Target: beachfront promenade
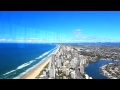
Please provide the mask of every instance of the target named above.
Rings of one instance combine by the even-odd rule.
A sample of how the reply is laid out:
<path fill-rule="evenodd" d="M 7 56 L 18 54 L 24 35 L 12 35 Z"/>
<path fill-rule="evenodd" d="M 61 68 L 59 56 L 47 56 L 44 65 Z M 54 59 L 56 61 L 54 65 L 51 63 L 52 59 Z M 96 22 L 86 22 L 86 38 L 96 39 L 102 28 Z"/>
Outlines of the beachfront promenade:
<path fill-rule="evenodd" d="M 44 61 L 34 68 L 25 74 L 26 75 L 21 76 L 20 80 L 21 79 L 35 79 L 38 74 L 39 76 L 39 74 L 44 68 L 51 60 L 51 55 L 49 57 L 44 60 Z M 58 52 L 59 48 L 58 46 L 57 48 L 52 54 L 56 54 Z"/>

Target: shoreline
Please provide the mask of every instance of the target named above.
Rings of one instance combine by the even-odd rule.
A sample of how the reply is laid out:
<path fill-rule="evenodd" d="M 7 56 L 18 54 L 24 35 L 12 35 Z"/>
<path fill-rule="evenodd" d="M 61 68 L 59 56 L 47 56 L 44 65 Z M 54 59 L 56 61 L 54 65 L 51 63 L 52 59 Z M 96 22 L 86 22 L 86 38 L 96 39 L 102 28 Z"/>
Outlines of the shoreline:
<path fill-rule="evenodd" d="M 51 55 L 56 53 L 57 53 L 57 52 L 59 48 L 57 44 L 57 48 L 50 54 L 50 56 L 49 56 L 46 58 L 40 63 L 37 63 L 39 64 L 25 74 L 20 77 L 19 79 L 35 79 L 35 78 L 44 68 L 50 61 L 51 60 Z"/>
<path fill-rule="evenodd" d="M 102 75 L 109 79 L 117 79 L 117 78 L 112 76 L 105 68 L 106 68 L 108 64 L 103 65 L 101 68 L 100 66 L 101 73 Z M 111 64 L 113 64 L 112 62 Z"/>
<path fill-rule="evenodd" d="M 120 60 L 116 60 L 106 59 L 101 59 L 99 60 L 108 61 L 120 61 Z"/>

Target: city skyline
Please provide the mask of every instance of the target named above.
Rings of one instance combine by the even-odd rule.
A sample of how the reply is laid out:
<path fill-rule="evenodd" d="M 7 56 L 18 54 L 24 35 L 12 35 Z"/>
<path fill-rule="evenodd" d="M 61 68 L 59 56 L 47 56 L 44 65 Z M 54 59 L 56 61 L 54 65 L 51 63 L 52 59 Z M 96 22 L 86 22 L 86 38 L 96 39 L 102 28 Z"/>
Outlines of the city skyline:
<path fill-rule="evenodd" d="M 120 12 L 118 11 L 0 11 L 0 42 L 20 42 L 39 43 L 64 43 L 69 43 L 92 42 L 120 42 L 120 36 L 119 38 L 120 28 L 120 24 L 119 26 L 120 20 Z"/>

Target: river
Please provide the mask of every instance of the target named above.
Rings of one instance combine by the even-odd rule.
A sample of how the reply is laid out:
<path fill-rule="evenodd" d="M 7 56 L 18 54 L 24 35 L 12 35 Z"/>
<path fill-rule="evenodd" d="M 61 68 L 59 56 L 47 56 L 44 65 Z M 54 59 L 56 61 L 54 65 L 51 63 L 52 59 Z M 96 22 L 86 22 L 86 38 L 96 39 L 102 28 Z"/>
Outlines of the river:
<path fill-rule="evenodd" d="M 89 63 L 87 67 L 85 67 L 85 71 L 88 75 L 94 79 L 108 79 L 100 73 L 99 68 L 104 65 L 110 63 L 114 63 L 118 61 L 114 61 L 102 60 L 98 60 L 97 62 L 93 62 Z"/>

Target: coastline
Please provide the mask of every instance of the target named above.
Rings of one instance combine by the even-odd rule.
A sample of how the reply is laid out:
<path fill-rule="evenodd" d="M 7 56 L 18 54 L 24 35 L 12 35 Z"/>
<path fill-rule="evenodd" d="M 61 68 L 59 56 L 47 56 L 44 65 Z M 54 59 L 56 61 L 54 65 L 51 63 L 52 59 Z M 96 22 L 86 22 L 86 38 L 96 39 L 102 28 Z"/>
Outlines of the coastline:
<path fill-rule="evenodd" d="M 108 64 L 106 64 L 101 67 L 100 68 L 101 74 L 107 78 L 108 79 L 117 79 L 117 78 L 112 76 L 105 68 L 106 68 Z M 112 63 L 111 62 L 111 64 L 112 64 Z"/>
<path fill-rule="evenodd" d="M 108 63 L 110 64 L 106 64 L 100 67 L 101 73 L 101 74 L 105 76 L 109 79 L 119 79 L 120 78 L 119 74 L 120 76 L 119 72 L 119 68 L 118 70 L 119 64 L 115 65 L 117 63 Z"/>
<path fill-rule="evenodd" d="M 110 59 L 101 58 L 100 60 L 111 61 L 120 61 L 120 60 L 116 60 Z"/>
<path fill-rule="evenodd" d="M 35 78 L 44 68 L 50 61 L 51 59 L 51 55 L 49 56 L 45 59 L 38 65 L 36 66 L 25 74 L 20 77 L 20 79 L 35 79 Z M 57 53 L 58 49 L 59 50 L 58 44 L 57 47 L 51 54 L 52 54 L 55 53 L 53 54 Z"/>

